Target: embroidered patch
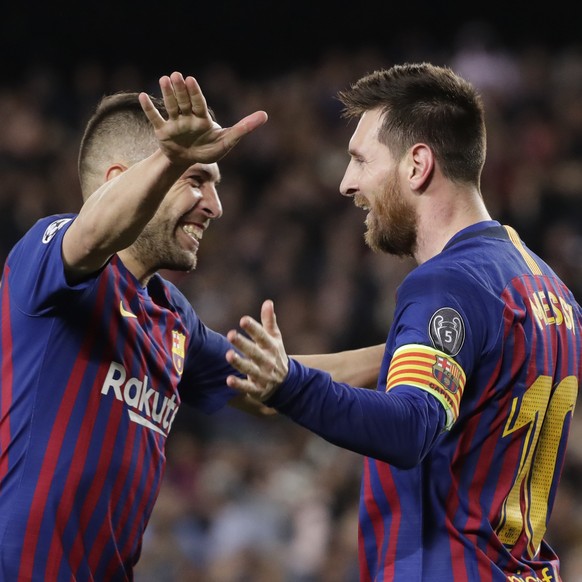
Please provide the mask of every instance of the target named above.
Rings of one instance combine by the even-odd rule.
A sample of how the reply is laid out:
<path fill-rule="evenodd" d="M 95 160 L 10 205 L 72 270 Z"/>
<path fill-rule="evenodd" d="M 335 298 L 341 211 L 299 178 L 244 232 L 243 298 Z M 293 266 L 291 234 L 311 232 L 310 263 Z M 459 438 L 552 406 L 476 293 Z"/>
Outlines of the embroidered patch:
<path fill-rule="evenodd" d="M 177 372 L 182 375 L 184 367 L 185 349 L 185 335 L 175 330 L 172 333 L 172 353 L 174 366 Z"/>
<path fill-rule="evenodd" d="M 465 325 L 461 316 L 456 310 L 447 307 L 442 308 L 435 312 L 431 318 L 429 325 L 429 336 L 434 347 L 439 350 L 449 355 L 454 356 L 459 353 L 464 343 L 465 337 Z"/>
<path fill-rule="evenodd" d="M 48 226 L 43 235 L 42 240 L 42 244 L 48 244 L 54 237 L 59 230 L 73 219 L 71 218 L 67 218 L 65 219 L 60 219 L 53 222 Z"/>

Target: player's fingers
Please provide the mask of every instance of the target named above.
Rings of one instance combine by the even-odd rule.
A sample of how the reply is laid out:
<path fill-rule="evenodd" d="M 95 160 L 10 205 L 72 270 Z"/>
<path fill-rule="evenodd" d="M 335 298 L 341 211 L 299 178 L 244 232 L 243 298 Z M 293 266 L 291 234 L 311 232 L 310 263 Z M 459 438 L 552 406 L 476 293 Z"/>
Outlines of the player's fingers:
<path fill-rule="evenodd" d="M 139 100 L 145 115 L 148 119 L 154 128 L 154 129 L 158 129 L 164 125 L 165 120 L 160 113 L 156 108 L 153 103 L 150 97 L 147 93 L 139 93 Z"/>
<path fill-rule="evenodd" d="M 264 328 L 269 335 L 273 337 L 280 337 L 281 335 L 279 328 L 278 328 L 276 316 L 273 302 L 270 300 L 266 300 L 263 304 L 261 310 L 261 321 Z"/>
<path fill-rule="evenodd" d="M 267 354 L 263 350 L 255 341 L 252 341 L 236 331 L 233 330 L 226 336 L 232 344 L 234 346 L 248 358 L 250 358 L 258 364 L 262 364 L 266 362 L 268 358 Z"/>
<path fill-rule="evenodd" d="M 225 151 L 228 151 L 234 147 L 242 137 L 264 124 L 269 119 L 265 111 L 257 111 L 241 120 L 231 127 L 224 130 L 223 136 L 223 140 Z"/>
<path fill-rule="evenodd" d="M 207 103 L 198 83 L 194 77 L 189 76 L 185 79 L 185 83 L 191 108 L 196 116 L 201 117 L 208 115 Z"/>
<path fill-rule="evenodd" d="M 234 350 L 230 350 L 227 354 L 226 358 L 229 363 L 240 372 L 247 375 L 251 376 L 252 379 L 258 379 L 260 373 L 257 365 L 250 359 L 242 356 Z"/>
<path fill-rule="evenodd" d="M 172 81 L 169 76 L 162 76 L 159 81 L 160 88 L 165 107 L 168 113 L 169 119 L 177 119 L 180 113 L 180 109 L 175 95 Z"/>
<path fill-rule="evenodd" d="M 274 349 L 274 339 L 261 324 L 249 316 L 244 316 L 240 322 L 241 327 L 257 345 L 266 350 Z"/>
<path fill-rule="evenodd" d="M 248 381 L 254 384 L 258 388 L 267 383 L 267 380 L 262 373 L 260 367 L 252 360 L 243 357 L 234 350 L 229 350 L 226 355 L 227 360 L 231 366 L 247 376 Z"/>
<path fill-rule="evenodd" d="M 182 74 L 178 72 L 173 72 L 170 77 L 174 94 L 179 110 L 182 115 L 187 115 L 192 113 L 192 106 L 189 92 Z"/>

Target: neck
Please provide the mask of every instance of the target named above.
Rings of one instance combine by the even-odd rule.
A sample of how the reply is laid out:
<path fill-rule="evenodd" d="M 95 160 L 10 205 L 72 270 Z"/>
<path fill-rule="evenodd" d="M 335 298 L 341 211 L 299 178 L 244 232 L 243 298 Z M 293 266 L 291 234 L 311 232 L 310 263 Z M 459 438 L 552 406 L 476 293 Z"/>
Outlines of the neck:
<path fill-rule="evenodd" d="M 151 278 L 155 274 L 156 270 L 149 270 L 139 261 L 138 261 L 130 251 L 131 247 L 118 252 L 119 257 L 129 272 L 138 280 L 142 287 L 146 287 Z"/>
<path fill-rule="evenodd" d="M 419 205 L 417 239 L 417 246 L 414 256 L 417 263 L 421 264 L 440 253 L 452 237 L 461 230 L 479 222 L 491 220 L 491 217 L 484 204 L 482 197 L 477 189 L 465 190 L 457 192 L 453 191 L 433 201 L 428 200 Z"/>

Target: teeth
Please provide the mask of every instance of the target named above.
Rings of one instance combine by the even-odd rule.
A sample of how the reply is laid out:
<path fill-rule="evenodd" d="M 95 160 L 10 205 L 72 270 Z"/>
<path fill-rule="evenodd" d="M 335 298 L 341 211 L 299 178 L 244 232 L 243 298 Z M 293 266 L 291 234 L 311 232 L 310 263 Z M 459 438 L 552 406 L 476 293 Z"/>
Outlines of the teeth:
<path fill-rule="evenodd" d="M 366 211 L 370 211 L 370 206 L 361 198 L 355 198 L 354 201 L 355 206 Z"/>
<path fill-rule="evenodd" d="M 183 231 L 190 236 L 197 240 L 200 240 L 202 236 L 198 228 L 197 229 L 194 225 L 188 224 L 186 224 L 182 226 Z"/>

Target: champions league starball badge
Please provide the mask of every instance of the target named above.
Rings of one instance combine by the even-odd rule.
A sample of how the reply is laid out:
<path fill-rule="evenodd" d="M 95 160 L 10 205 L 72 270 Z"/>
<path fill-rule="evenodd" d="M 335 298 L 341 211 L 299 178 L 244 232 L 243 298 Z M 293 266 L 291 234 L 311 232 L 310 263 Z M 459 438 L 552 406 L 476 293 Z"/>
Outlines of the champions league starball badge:
<path fill-rule="evenodd" d="M 463 345 L 465 337 L 465 326 L 462 317 L 457 311 L 452 308 L 445 307 L 438 310 L 434 313 L 430 320 L 429 327 L 429 335 L 433 344 L 434 348 L 439 350 L 451 356 L 457 355 L 460 351 Z"/>
<path fill-rule="evenodd" d="M 71 218 L 63 218 L 65 219 L 60 219 L 53 222 L 48 226 L 43 235 L 42 242 L 44 244 L 48 244 L 54 237 L 59 230 L 73 219 Z"/>

